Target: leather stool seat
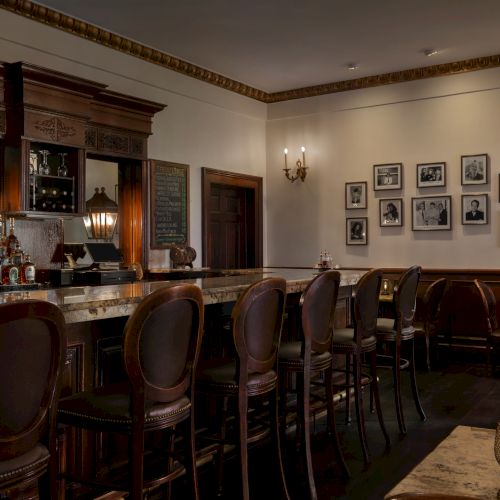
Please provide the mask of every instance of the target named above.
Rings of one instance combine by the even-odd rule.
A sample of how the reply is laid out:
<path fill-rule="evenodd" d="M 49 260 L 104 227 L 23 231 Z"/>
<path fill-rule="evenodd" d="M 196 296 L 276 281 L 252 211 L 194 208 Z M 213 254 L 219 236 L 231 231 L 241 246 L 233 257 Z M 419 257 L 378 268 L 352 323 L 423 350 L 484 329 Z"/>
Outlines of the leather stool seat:
<path fill-rule="evenodd" d="M 303 366 L 304 362 L 302 355 L 301 357 L 302 341 L 291 341 L 282 343 L 279 350 L 278 355 L 280 366 L 284 366 L 290 369 L 296 368 L 299 369 Z M 313 351 L 311 353 L 311 371 L 322 371 L 331 365 L 332 359 L 331 353 L 326 351 L 321 353 Z"/>
<path fill-rule="evenodd" d="M 238 394 L 238 387 L 236 365 L 236 360 L 231 362 L 199 370 L 197 374 L 197 386 L 200 391 L 206 391 L 211 393 L 228 394 Z M 277 380 L 277 375 L 274 370 L 270 370 L 264 373 L 249 373 L 247 385 L 248 395 L 250 396 L 262 394 L 270 391 L 275 388 Z"/>
<path fill-rule="evenodd" d="M 0 461 L 0 481 L 4 487 L 8 487 L 10 484 L 14 484 L 31 475 L 37 475 L 45 469 L 48 465 L 50 455 L 46 447 L 39 443 L 36 446 L 25 453 L 9 460 Z"/>
<path fill-rule="evenodd" d="M 341 352 L 342 348 L 352 349 L 356 347 L 356 343 L 353 337 L 353 330 L 349 328 L 345 328 L 341 329 L 334 329 L 333 340 L 336 352 Z M 374 335 L 367 337 L 363 337 L 361 340 L 361 351 L 363 352 L 373 350 L 376 346 L 376 337 Z"/>
<path fill-rule="evenodd" d="M 395 328 L 395 322 L 393 318 L 377 318 L 377 338 L 381 341 L 385 340 L 388 341 L 396 341 L 397 331 Z M 415 333 L 415 328 L 412 324 L 406 327 L 401 329 L 400 337 L 402 341 L 412 339 Z"/>
<path fill-rule="evenodd" d="M 107 424 L 116 431 L 121 427 L 125 430 L 130 428 L 132 424 L 132 416 L 130 412 L 130 389 L 128 384 L 110 384 L 109 386 L 98 388 L 92 391 L 86 391 L 61 399 L 59 403 L 58 416 L 59 422 L 65 423 L 66 419 L 73 425 L 84 428 L 93 428 L 97 426 L 100 430 Z M 188 396 L 184 396 L 172 402 L 163 403 L 146 400 L 144 422 L 145 428 L 172 424 L 188 418 L 190 414 L 191 403 Z"/>

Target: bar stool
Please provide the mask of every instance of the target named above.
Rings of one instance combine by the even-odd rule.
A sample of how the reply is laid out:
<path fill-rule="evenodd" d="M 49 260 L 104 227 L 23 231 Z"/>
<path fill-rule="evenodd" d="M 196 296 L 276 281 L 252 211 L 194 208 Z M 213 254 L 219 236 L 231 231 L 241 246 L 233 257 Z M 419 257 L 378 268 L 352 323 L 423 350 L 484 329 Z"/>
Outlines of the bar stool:
<path fill-rule="evenodd" d="M 335 329 L 333 333 L 333 354 L 344 354 L 346 358 L 346 366 L 345 370 L 346 378 L 344 387 L 346 388 L 346 417 L 350 416 L 350 388 L 354 385 L 355 406 L 358 430 L 365 464 L 370 463 L 365 424 L 362 393 L 362 361 L 365 354 L 369 355 L 370 361 L 370 376 L 368 382 L 375 399 L 376 408 L 379 424 L 386 442 L 386 446 L 390 447 L 390 439 L 384 423 L 379 394 L 377 371 L 376 350 L 377 339 L 375 335 L 377 324 L 378 304 L 382 275 L 382 270 L 374 269 L 363 275 L 357 284 L 353 307 L 353 328 Z M 350 382 L 351 375 L 350 368 L 352 358 L 353 383 Z"/>
<path fill-rule="evenodd" d="M 481 298 L 482 309 L 478 310 L 478 325 L 485 324 L 486 346 L 486 361 L 488 369 L 489 370 L 491 366 L 492 375 L 494 375 L 496 366 L 495 359 L 495 349 L 500 348 L 500 333 L 496 313 L 496 298 L 491 288 L 485 283 L 476 279 L 474 281 L 474 285 Z"/>
<path fill-rule="evenodd" d="M 394 319 L 388 318 L 378 318 L 376 326 L 377 330 L 376 335 L 378 344 L 387 343 L 392 347 L 392 355 L 381 355 L 379 359 L 389 359 L 392 367 L 396 410 L 399 428 L 402 434 L 406 434 L 401 395 L 401 370 L 409 368 L 412 392 L 416 408 L 423 422 L 426 417 L 420 401 L 416 379 L 414 356 L 414 337 L 415 329 L 412 325 L 415 311 L 416 294 L 421 272 L 421 266 L 412 266 L 404 272 L 398 283 L 397 289 L 394 293 L 393 303 L 394 307 Z M 402 345 L 403 341 L 408 347 L 408 359 L 401 358 Z"/>
<path fill-rule="evenodd" d="M 427 289 L 422 300 L 422 321 L 414 321 L 413 325 L 415 329 L 415 337 L 423 336 L 425 338 L 427 370 L 431 371 L 430 354 L 430 339 L 437 336 L 438 330 L 440 307 L 441 301 L 448 283 L 446 278 L 442 278 L 433 282 Z"/>
<path fill-rule="evenodd" d="M 301 306 L 302 340 L 282 342 L 279 349 L 280 394 L 282 427 L 286 425 L 286 380 L 291 372 L 296 374 L 297 398 L 297 428 L 300 432 L 301 450 L 305 459 L 307 481 L 311 500 L 317 498 L 312 463 L 310 441 L 310 396 L 311 374 L 319 373 L 323 374 L 326 397 L 328 429 L 330 433 L 337 459 L 345 474 L 349 477 L 349 472 L 344 460 L 336 430 L 332 381 L 332 336 L 335 310 L 340 282 L 340 273 L 336 271 L 326 271 L 315 277 L 309 284 L 302 295 Z"/>
<path fill-rule="evenodd" d="M 25 492 L 33 498 L 57 499 L 57 490 L 56 412 L 62 373 L 66 357 L 65 320 L 59 308 L 47 302 L 35 300 L 27 300 L 20 303 L 0 304 L 0 496 L 13 499 Z M 39 490 L 38 485 L 40 477 L 42 483 Z"/>
<path fill-rule="evenodd" d="M 224 444 L 227 440 L 227 415 L 229 398 L 237 402 L 237 412 L 238 442 L 242 487 L 241 499 L 249 500 L 250 496 L 248 473 L 248 444 L 255 440 L 248 432 L 248 420 L 249 400 L 264 396 L 269 398 L 270 428 L 282 492 L 285 498 L 289 498 L 285 480 L 281 457 L 277 405 L 277 352 L 280 339 L 286 293 L 286 281 L 281 278 L 268 278 L 250 285 L 239 297 L 232 311 L 232 330 L 237 359 L 232 361 L 220 360 L 205 368 L 200 367 L 197 377 L 197 388 L 199 392 L 221 397 L 223 402 L 222 409 L 219 409 L 217 460 L 219 487 L 219 493 L 222 486 L 223 458 Z"/>
<path fill-rule="evenodd" d="M 143 299 L 126 323 L 123 339 L 123 359 L 128 382 L 124 384 L 116 384 L 74 394 L 60 401 L 58 412 L 58 421 L 69 426 L 96 431 L 128 434 L 129 438 L 128 476 L 124 481 L 115 483 L 112 478 L 105 478 L 101 481 L 93 478 L 73 478 L 68 475 L 64 476 L 101 489 L 115 489 L 128 492 L 128 498 L 139 500 L 143 498 L 143 491 L 155 488 L 176 478 L 186 470 L 191 483 L 193 498 L 198 498 L 194 437 L 194 374 L 200 349 L 204 314 L 202 292 L 197 286 L 189 284 L 181 284 L 158 289 Z M 179 466 L 171 469 L 171 457 L 159 477 L 144 479 L 144 433 L 166 429 L 176 429 L 184 426 L 185 469 Z"/>

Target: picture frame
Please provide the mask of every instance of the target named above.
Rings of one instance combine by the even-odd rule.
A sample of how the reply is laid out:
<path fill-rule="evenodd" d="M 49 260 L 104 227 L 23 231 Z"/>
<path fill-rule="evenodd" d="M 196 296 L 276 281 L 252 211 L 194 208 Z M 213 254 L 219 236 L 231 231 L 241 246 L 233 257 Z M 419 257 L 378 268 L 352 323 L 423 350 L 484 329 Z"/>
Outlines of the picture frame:
<path fill-rule="evenodd" d="M 488 184 L 488 154 L 476 154 L 474 155 L 465 155 L 461 156 L 461 185 L 473 185 Z"/>
<path fill-rule="evenodd" d="M 368 217 L 359 217 L 357 218 L 346 218 L 346 245 L 368 245 Z"/>
<path fill-rule="evenodd" d="M 489 198 L 487 193 L 481 194 L 466 194 L 461 196 L 462 202 L 461 215 L 462 213 L 462 225 L 484 225 L 489 223 Z"/>
<path fill-rule="evenodd" d="M 389 199 L 379 199 L 379 221 L 380 227 L 398 227 L 403 226 L 403 198 L 391 198 Z"/>
<path fill-rule="evenodd" d="M 349 182 L 345 183 L 345 209 L 367 209 L 367 181 L 362 181 L 360 182 Z"/>
<path fill-rule="evenodd" d="M 451 230 L 452 226 L 451 221 L 451 195 L 442 195 L 440 196 L 414 197 L 412 201 L 411 211 L 412 215 L 412 231 L 418 231 Z"/>
<path fill-rule="evenodd" d="M 402 163 L 394 163 L 390 164 L 380 164 L 374 165 L 374 191 L 401 189 L 402 187 Z"/>
<path fill-rule="evenodd" d="M 417 184 L 416 182 L 417 188 L 439 187 L 446 185 L 446 162 L 436 162 L 434 163 L 429 163 L 417 164 L 416 168 Z"/>

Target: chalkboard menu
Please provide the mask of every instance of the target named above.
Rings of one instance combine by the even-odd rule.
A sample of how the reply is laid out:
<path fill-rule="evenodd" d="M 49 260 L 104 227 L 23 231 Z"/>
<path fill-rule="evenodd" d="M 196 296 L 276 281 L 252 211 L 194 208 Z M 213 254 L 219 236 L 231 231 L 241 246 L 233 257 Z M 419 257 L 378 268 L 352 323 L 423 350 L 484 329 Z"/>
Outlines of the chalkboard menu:
<path fill-rule="evenodd" d="M 189 166 L 180 164 L 156 160 L 150 160 L 151 198 L 151 248 L 156 249 L 170 248 L 174 244 L 189 244 Z"/>

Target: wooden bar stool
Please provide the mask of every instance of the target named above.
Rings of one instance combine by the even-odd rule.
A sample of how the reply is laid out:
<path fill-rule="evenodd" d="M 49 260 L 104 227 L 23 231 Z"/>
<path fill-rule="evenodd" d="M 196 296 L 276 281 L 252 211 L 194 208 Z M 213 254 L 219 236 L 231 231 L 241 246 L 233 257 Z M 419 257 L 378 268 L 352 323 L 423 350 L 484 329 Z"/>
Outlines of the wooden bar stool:
<path fill-rule="evenodd" d="M 379 395 L 376 355 L 377 340 L 375 335 L 377 324 L 378 304 L 382 274 L 380 268 L 368 272 L 362 276 L 356 287 L 356 291 L 353 301 L 353 328 L 335 329 L 333 333 L 333 353 L 346 355 L 345 381 L 346 395 L 346 416 L 350 415 L 349 407 L 350 403 L 350 388 L 354 386 L 355 405 L 358 430 L 365 464 L 370 463 L 365 424 L 362 393 L 362 364 L 364 354 L 368 355 L 370 359 L 370 376 L 368 380 L 375 399 L 378 421 L 386 442 L 386 446 L 390 447 L 390 439 L 384 423 Z M 350 367 L 352 358 L 353 384 L 350 380 L 351 376 Z"/>
<path fill-rule="evenodd" d="M 422 300 L 422 321 L 414 321 L 413 325 L 415 329 L 415 337 L 425 337 L 427 371 L 431 371 L 430 352 L 430 344 L 431 338 L 436 339 L 439 327 L 439 321 L 440 305 L 446 289 L 448 282 L 446 278 L 442 278 L 433 282 L 427 289 Z"/>
<path fill-rule="evenodd" d="M 317 499 L 312 462 L 310 440 L 310 396 L 311 374 L 323 373 L 326 398 L 328 427 L 337 459 L 342 468 L 345 475 L 350 476 L 341 450 L 336 428 L 333 398 L 332 375 L 332 337 L 335 311 L 340 281 L 340 273 L 336 271 L 326 271 L 315 277 L 308 285 L 301 298 L 301 307 L 302 339 L 297 341 L 287 341 L 281 343 L 278 356 L 279 360 L 280 383 L 280 416 L 284 428 L 286 424 L 286 380 L 290 373 L 295 373 L 297 377 L 297 429 L 300 435 L 301 451 L 305 458 L 306 474 L 310 498 Z"/>
<path fill-rule="evenodd" d="M 414 339 L 415 329 L 413 325 L 417 289 L 421 273 L 421 266 L 413 266 L 404 272 L 398 283 L 397 289 L 394 293 L 393 303 L 394 307 L 394 318 L 378 318 L 376 327 L 377 344 L 387 343 L 392 347 L 392 355 L 382 355 L 378 359 L 389 359 L 393 374 L 395 402 L 397 416 L 400 432 L 405 435 L 406 429 L 404 419 L 401 394 L 401 370 L 407 368 L 410 373 L 411 388 L 416 408 L 422 420 L 427 419 L 421 404 L 417 386 L 414 357 Z M 402 358 L 401 354 L 403 342 L 408 348 L 408 359 Z"/>
<path fill-rule="evenodd" d="M 61 377 L 66 357 L 65 321 L 61 311 L 54 305 L 44 301 L 27 300 L 20 303 L 0 304 L 0 498 L 32 498 L 57 499 L 57 458 L 56 435 L 56 413 Z M 44 479 L 39 488 L 38 483 L 40 478 Z"/>
<path fill-rule="evenodd" d="M 204 314 L 202 292 L 196 285 L 180 284 L 159 289 L 143 299 L 128 320 L 124 330 L 123 343 L 123 357 L 128 383 L 106 386 L 75 394 L 61 400 L 58 412 L 58 421 L 69 426 L 103 432 L 124 433 L 129 436 L 129 450 L 128 470 L 120 482 L 112 477 L 93 478 L 67 477 L 102 490 L 111 489 L 128 492 L 128 499 L 137 500 L 143 499 L 143 493 L 171 481 L 186 471 L 192 488 L 192 497 L 198 498 L 194 437 L 194 374 L 200 349 Z M 178 465 L 179 456 L 171 469 L 173 458 L 169 456 L 160 475 L 145 479 L 144 454 L 144 433 L 166 429 L 176 430 L 182 427 L 185 449 L 184 468 Z"/>
<path fill-rule="evenodd" d="M 270 427 L 267 434 L 271 433 L 276 463 L 278 468 L 278 478 L 283 497 L 289 498 L 285 480 L 281 457 L 277 403 L 277 352 L 280 339 L 286 293 L 286 281 L 281 278 L 268 278 L 250 285 L 239 297 L 232 311 L 232 331 L 237 357 L 234 361 L 221 360 L 206 368 L 201 367 L 197 375 L 197 388 L 200 392 L 222 398 L 223 403 L 217 414 L 219 420 L 217 437 L 219 442 L 217 454 L 219 493 L 222 487 L 224 444 L 228 441 L 227 416 L 229 398 L 237 402 L 237 437 L 242 485 L 241 499 L 249 500 L 250 496 L 248 473 L 248 444 L 257 438 L 249 436 L 248 427 L 249 400 L 265 397 L 269 399 Z"/>

